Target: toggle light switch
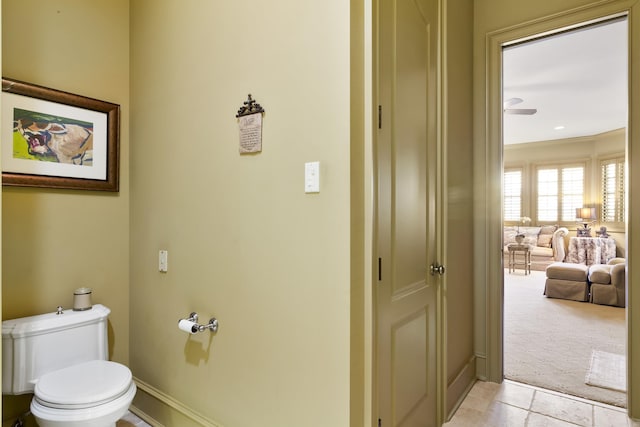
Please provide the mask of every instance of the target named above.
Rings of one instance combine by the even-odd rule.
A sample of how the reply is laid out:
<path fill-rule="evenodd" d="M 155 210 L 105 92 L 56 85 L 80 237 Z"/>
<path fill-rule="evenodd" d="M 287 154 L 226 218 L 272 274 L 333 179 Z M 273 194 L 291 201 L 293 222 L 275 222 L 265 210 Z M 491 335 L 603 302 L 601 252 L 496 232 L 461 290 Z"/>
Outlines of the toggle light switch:
<path fill-rule="evenodd" d="M 166 250 L 160 250 L 159 253 L 159 271 L 162 272 L 167 272 L 168 268 L 168 251 Z"/>
<path fill-rule="evenodd" d="M 320 189 L 320 164 L 317 160 L 316 162 L 311 162 L 305 163 L 305 193 L 319 193 Z"/>

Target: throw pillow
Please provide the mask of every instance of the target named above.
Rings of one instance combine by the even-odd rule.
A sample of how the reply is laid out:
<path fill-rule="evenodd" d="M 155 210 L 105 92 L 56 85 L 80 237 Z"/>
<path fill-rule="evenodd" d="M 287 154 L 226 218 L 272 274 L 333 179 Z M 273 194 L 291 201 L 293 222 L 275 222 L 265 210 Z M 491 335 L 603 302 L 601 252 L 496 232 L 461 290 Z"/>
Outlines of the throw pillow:
<path fill-rule="evenodd" d="M 553 233 L 557 230 L 558 226 L 556 225 L 548 225 L 546 226 L 542 226 L 538 237 L 537 244 L 540 247 L 545 247 L 549 248 L 552 247 L 552 241 Z"/>
<path fill-rule="evenodd" d="M 523 243 L 526 244 L 530 245 L 535 246 L 537 245 L 538 237 L 541 228 L 539 227 L 520 227 L 520 231 L 525 237 Z"/>
<path fill-rule="evenodd" d="M 550 248 L 553 235 L 554 234 L 540 234 L 538 237 L 537 242 L 537 246 L 542 247 Z"/>
<path fill-rule="evenodd" d="M 540 227 L 540 234 L 552 234 L 558 229 L 558 225 L 546 225 Z"/>
<path fill-rule="evenodd" d="M 503 237 L 503 241 L 504 245 L 507 245 L 511 243 L 516 243 L 515 239 L 516 233 L 517 235 L 516 228 L 517 227 L 505 226 L 504 225 Z"/>

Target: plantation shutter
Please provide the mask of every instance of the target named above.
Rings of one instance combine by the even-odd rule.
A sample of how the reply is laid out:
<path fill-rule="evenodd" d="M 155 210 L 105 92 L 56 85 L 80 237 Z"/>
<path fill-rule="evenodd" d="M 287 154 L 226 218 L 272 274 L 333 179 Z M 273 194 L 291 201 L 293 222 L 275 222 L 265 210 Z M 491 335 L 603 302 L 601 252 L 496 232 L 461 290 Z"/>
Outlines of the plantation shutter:
<path fill-rule="evenodd" d="M 584 166 L 575 166 L 552 167 L 542 167 L 537 170 L 537 221 L 542 222 L 555 222 L 559 221 L 568 222 L 572 222 L 576 220 L 575 215 L 575 209 L 583 206 L 584 200 L 584 189 L 585 185 L 584 174 Z"/>
<path fill-rule="evenodd" d="M 537 180 L 537 191 L 538 195 L 537 204 L 537 217 L 538 221 L 557 221 L 558 217 L 559 183 L 558 170 L 555 168 L 551 169 L 538 169 Z"/>
<path fill-rule="evenodd" d="M 518 221 L 521 216 L 522 202 L 522 170 L 510 170 L 504 172 L 504 221 Z"/>
<path fill-rule="evenodd" d="M 602 197 L 601 220 L 604 223 L 617 223 L 624 222 L 625 201 L 624 198 L 624 158 L 608 159 L 601 162 L 601 185 Z"/>
<path fill-rule="evenodd" d="M 584 181 L 584 167 L 571 167 L 562 169 L 562 192 L 561 196 L 562 210 L 562 221 L 575 221 L 576 217 L 575 213 L 577 208 L 583 207 Z"/>

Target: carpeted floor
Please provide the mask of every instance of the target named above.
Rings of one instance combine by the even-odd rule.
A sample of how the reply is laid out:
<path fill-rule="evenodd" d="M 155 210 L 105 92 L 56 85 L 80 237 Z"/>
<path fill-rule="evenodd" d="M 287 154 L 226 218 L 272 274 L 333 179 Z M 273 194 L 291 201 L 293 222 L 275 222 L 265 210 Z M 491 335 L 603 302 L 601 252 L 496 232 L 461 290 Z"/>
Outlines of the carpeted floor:
<path fill-rule="evenodd" d="M 625 355 L 626 338 L 625 309 L 582 302 L 548 298 L 543 295 L 545 278 L 544 271 L 534 271 L 526 277 L 521 269 L 512 274 L 505 270 L 504 366 L 506 378 L 516 381 L 621 407 L 626 407 L 626 393 L 586 384 L 585 380 L 590 366 L 593 350 Z"/>

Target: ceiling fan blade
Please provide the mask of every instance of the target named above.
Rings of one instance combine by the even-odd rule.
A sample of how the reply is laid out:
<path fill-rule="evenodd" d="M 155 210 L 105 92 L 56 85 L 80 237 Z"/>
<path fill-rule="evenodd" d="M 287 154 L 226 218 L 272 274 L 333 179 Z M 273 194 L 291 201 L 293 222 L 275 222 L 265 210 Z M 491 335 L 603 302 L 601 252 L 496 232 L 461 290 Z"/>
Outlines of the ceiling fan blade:
<path fill-rule="evenodd" d="M 506 109 L 504 110 L 505 114 L 524 115 L 532 115 L 536 113 L 537 113 L 537 109 Z"/>
<path fill-rule="evenodd" d="M 512 106 L 523 102 L 523 99 L 519 98 L 511 98 L 503 102 L 503 108 L 505 109 Z"/>

